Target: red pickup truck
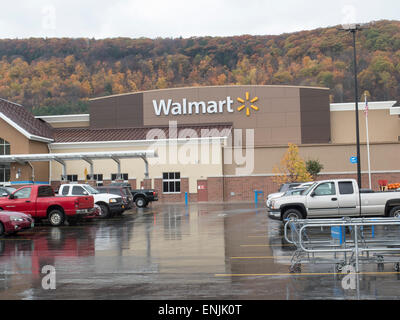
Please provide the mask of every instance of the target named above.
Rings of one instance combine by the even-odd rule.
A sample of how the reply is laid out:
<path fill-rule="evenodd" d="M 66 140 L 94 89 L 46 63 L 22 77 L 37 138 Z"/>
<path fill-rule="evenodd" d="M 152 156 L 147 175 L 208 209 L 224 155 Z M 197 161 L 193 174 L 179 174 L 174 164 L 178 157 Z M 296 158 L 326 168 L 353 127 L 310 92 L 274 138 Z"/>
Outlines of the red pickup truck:
<path fill-rule="evenodd" d="M 4 198 L 0 198 L 0 210 L 14 211 L 29 214 L 36 220 L 47 219 L 52 226 L 60 226 L 67 220 L 70 224 L 74 224 L 79 218 L 91 215 L 94 211 L 94 201 L 93 196 L 85 196 L 63 197 L 55 196 L 54 192 L 51 186 L 43 185 L 32 185 L 22 187 L 13 192 L 9 197 Z"/>

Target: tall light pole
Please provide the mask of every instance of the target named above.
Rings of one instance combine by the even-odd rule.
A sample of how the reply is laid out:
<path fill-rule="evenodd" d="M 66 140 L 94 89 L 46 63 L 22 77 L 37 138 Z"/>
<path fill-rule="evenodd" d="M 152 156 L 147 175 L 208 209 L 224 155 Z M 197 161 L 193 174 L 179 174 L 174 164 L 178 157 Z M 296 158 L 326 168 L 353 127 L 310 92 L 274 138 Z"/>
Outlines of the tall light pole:
<path fill-rule="evenodd" d="M 359 109 L 358 105 L 359 103 L 358 80 L 357 56 L 356 53 L 356 35 L 357 31 L 363 30 L 360 24 L 347 24 L 342 26 L 341 30 L 345 30 L 353 34 L 353 46 L 354 70 L 355 92 L 355 101 L 356 123 L 356 133 L 357 155 L 357 179 L 359 188 L 362 188 L 361 165 L 360 143 L 359 120 Z"/>

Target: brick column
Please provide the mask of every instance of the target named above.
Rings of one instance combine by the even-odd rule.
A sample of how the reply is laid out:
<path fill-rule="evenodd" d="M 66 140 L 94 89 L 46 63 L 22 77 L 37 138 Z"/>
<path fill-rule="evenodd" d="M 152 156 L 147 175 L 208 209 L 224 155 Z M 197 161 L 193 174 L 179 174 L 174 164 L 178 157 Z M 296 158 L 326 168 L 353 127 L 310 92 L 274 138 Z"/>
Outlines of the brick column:
<path fill-rule="evenodd" d="M 152 184 L 152 179 L 143 179 L 145 180 L 141 181 L 141 188 L 143 187 L 145 189 L 151 189 L 152 187 L 151 188 Z"/>
<path fill-rule="evenodd" d="M 208 197 L 208 201 L 213 202 L 223 202 L 224 200 L 224 178 L 222 177 L 208 177 L 207 179 Z"/>
<path fill-rule="evenodd" d="M 97 181 L 95 180 L 89 180 L 88 179 L 87 184 L 93 187 L 97 187 Z"/>
<path fill-rule="evenodd" d="M 128 181 L 132 188 L 133 189 L 137 189 L 137 184 L 136 179 L 129 179 Z"/>
<path fill-rule="evenodd" d="M 154 181 L 154 188 L 158 195 L 159 202 L 163 200 L 163 195 L 162 190 L 163 192 L 162 178 L 155 178 Z"/>
<path fill-rule="evenodd" d="M 181 201 L 184 202 L 185 202 L 185 193 L 187 192 L 189 198 L 189 178 L 181 178 Z"/>

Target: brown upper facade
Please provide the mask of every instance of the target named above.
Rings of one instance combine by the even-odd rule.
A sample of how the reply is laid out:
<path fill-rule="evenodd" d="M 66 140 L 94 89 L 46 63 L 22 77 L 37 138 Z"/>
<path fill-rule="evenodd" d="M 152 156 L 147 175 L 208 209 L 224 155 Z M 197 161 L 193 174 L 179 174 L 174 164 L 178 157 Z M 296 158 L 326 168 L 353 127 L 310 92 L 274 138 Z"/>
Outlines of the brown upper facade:
<path fill-rule="evenodd" d="M 129 141 L 152 140 L 155 135 L 157 139 L 180 138 L 197 138 L 202 137 L 202 131 L 208 132 L 210 137 L 215 137 L 215 133 L 220 137 L 229 136 L 232 128 L 231 124 L 222 124 L 208 125 L 199 125 L 172 127 L 167 127 L 163 126 L 157 127 L 157 131 L 152 134 L 153 127 L 133 128 L 112 128 L 100 129 L 77 127 L 79 128 L 58 128 L 54 130 L 55 143 L 95 142 L 108 141 Z"/>
<path fill-rule="evenodd" d="M 170 121 L 176 121 L 178 125 L 190 125 L 224 123 L 232 123 L 233 129 L 255 129 L 255 146 L 281 145 L 290 142 L 299 144 L 322 143 L 331 143 L 329 89 L 291 86 L 218 86 L 216 87 L 198 87 L 157 90 L 112 96 L 98 98 L 90 100 L 90 128 L 95 129 L 124 128 L 155 126 L 168 126 Z"/>

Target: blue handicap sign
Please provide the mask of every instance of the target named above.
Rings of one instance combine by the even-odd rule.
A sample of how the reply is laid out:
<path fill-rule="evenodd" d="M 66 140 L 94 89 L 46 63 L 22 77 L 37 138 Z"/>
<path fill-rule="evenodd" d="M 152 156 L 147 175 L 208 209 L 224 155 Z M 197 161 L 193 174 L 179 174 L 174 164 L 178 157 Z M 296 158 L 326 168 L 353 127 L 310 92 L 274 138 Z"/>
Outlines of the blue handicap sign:
<path fill-rule="evenodd" d="M 339 240 L 339 243 L 342 244 L 343 244 L 344 240 L 344 228 L 341 226 L 333 226 L 335 227 L 331 227 L 331 235 L 333 239 Z"/>
<path fill-rule="evenodd" d="M 351 156 L 350 161 L 352 164 L 357 164 L 358 162 L 358 158 L 356 157 L 352 157 Z"/>

